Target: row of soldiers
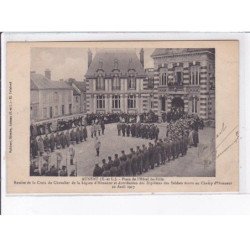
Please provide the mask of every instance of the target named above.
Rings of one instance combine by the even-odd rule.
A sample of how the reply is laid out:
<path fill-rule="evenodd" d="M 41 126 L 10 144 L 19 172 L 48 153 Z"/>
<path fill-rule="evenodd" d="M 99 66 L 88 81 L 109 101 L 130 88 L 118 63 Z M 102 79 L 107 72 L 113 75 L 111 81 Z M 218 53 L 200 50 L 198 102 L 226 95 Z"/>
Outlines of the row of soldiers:
<path fill-rule="evenodd" d="M 31 137 L 30 142 L 30 147 L 31 157 L 34 158 L 38 156 L 42 156 L 46 151 L 54 152 L 56 148 L 57 149 L 65 148 L 70 146 L 71 142 L 75 142 L 76 144 L 80 144 L 79 143 L 87 140 L 88 135 L 86 126 L 79 126 L 81 127 L 74 128 L 70 130 L 55 133 L 47 134 L 44 136 Z"/>
<path fill-rule="evenodd" d="M 163 140 L 155 141 L 155 144 L 149 142 L 148 147 L 142 145 L 141 149 L 138 145 L 135 152 L 133 148 L 130 149 L 130 153 L 126 154 L 122 150 L 120 158 L 116 153 L 113 161 L 111 156 L 108 157 L 108 161 L 106 163 L 106 159 L 102 159 L 102 166 L 99 166 L 99 164 L 96 164 L 93 172 L 93 176 L 134 176 L 139 175 L 150 170 L 165 164 L 166 162 L 177 159 L 178 157 L 183 156 L 187 154 L 188 146 L 188 138 L 186 134 L 185 136 L 178 138 L 178 137 L 174 140 L 170 140 L 166 138 Z"/>
<path fill-rule="evenodd" d="M 83 117 L 84 116 L 75 116 L 77 117 L 72 117 L 54 120 L 35 124 L 34 122 L 31 123 L 30 128 L 30 135 L 33 137 L 40 136 L 38 135 L 43 135 L 54 132 L 62 131 L 86 125 L 86 123 Z"/>
<path fill-rule="evenodd" d="M 117 125 L 118 136 L 125 136 L 129 137 L 130 136 L 139 138 L 140 137 L 145 139 L 149 139 L 154 140 L 152 139 L 158 140 L 159 133 L 159 129 L 157 125 L 153 124 L 134 123 L 131 124 L 127 123 L 123 123 L 119 122 Z"/>

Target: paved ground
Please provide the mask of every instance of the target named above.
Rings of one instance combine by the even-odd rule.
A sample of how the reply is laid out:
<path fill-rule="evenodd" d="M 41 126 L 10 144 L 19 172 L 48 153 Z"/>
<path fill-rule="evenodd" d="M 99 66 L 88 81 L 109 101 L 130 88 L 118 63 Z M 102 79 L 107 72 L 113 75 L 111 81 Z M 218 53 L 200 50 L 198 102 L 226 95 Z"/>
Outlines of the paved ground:
<path fill-rule="evenodd" d="M 143 144 L 147 145 L 151 141 L 145 139 L 129 137 L 122 137 L 117 135 L 116 124 L 106 125 L 105 134 L 100 136 L 101 145 L 100 156 L 96 158 L 96 153 L 94 147 L 94 139 L 88 137 L 88 140 L 75 146 L 76 150 L 76 154 L 77 170 L 78 176 L 92 176 L 95 163 L 99 163 L 100 167 L 103 158 L 107 159 L 109 155 L 113 158 L 115 153 L 121 154 L 121 150 L 125 150 L 125 153 L 128 153 L 131 147 L 142 146 Z M 200 142 L 199 148 L 190 148 L 186 156 L 177 159 L 169 162 L 162 166 L 155 168 L 155 169 L 143 174 L 142 176 L 162 176 L 160 177 L 169 176 L 215 176 L 215 168 L 210 156 L 208 156 L 212 146 L 211 139 L 214 139 L 214 128 L 206 128 L 199 132 Z M 67 155 L 67 149 L 63 149 L 62 153 L 64 157 L 63 164 L 69 165 L 69 158 Z M 160 137 L 164 137 L 166 129 L 163 125 L 159 125 L 160 129 Z M 55 156 L 53 155 L 51 160 L 55 163 Z M 68 167 L 70 172 L 74 167 Z M 87 136 L 91 136 L 89 132 Z"/>

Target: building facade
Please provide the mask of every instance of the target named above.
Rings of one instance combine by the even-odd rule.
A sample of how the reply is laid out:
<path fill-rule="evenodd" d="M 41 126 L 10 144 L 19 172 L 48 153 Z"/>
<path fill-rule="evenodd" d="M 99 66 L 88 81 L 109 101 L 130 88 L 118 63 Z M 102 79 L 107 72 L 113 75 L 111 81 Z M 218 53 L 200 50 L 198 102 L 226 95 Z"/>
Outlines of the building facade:
<path fill-rule="evenodd" d="M 171 111 L 172 107 L 180 107 L 184 109 L 184 111 L 190 114 L 196 114 L 205 120 L 214 119 L 215 117 L 215 49 L 205 49 L 156 49 L 151 56 L 154 61 L 154 82 L 153 93 L 150 94 L 153 98 L 152 110 L 159 115 L 165 112 Z"/>
<path fill-rule="evenodd" d="M 73 91 L 72 87 L 67 84 L 63 81 L 52 81 L 50 78 L 51 73 L 49 73 L 47 69 L 45 72 L 46 78 L 44 75 L 35 73 L 36 72 L 31 72 L 30 77 L 30 115 L 31 121 L 35 122 L 40 121 L 61 117 L 68 115 L 74 114 L 73 107 Z"/>
<path fill-rule="evenodd" d="M 76 81 L 75 79 L 72 78 L 68 79 L 66 83 L 73 88 L 73 112 L 76 114 L 82 114 L 86 113 L 86 85 L 85 81 Z"/>
<path fill-rule="evenodd" d="M 116 112 L 137 113 L 141 113 L 148 109 L 147 100 L 149 93 L 147 86 L 148 82 L 146 81 L 147 75 L 144 69 L 144 52 L 142 48 L 140 51 L 140 58 L 137 56 L 135 51 L 125 50 L 127 51 L 118 50 L 114 51 L 110 50 L 101 50 L 96 53 L 93 59 L 91 51 L 88 52 L 88 69 L 85 76 L 86 80 L 86 109 L 87 113 L 109 113 Z"/>

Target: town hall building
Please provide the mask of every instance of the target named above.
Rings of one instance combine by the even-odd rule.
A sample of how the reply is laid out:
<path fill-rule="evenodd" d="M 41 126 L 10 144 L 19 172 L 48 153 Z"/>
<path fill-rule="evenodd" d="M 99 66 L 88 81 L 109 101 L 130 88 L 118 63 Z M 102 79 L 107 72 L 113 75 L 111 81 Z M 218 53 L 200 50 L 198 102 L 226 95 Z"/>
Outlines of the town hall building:
<path fill-rule="evenodd" d="M 214 120 L 215 116 L 215 49 L 199 48 L 176 49 L 160 48 L 155 50 L 151 56 L 154 61 L 154 72 L 153 111 L 159 115 L 165 112 L 171 111 L 171 107 L 180 107 L 184 109 L 184 111 L 190 114 L 196 114 L 200 117 L 206 120 Z"/>
<path fill-rule="evenodd" d="M 87 113 L 101 113 L 116 112 L 137 113 L 141 113 L 145 111 L 143 107 L 144 100 L 147 100 L 148 92 L 145 81 L 146 75 L 144 68 L 144 50 L 140 49 L 140 59 L 134 50 L 98 50 L 93 59 L 92 58 L 92 52 L 88 50 L 88 69 L 85 76 L 86 80 L 86 109 Z"/>

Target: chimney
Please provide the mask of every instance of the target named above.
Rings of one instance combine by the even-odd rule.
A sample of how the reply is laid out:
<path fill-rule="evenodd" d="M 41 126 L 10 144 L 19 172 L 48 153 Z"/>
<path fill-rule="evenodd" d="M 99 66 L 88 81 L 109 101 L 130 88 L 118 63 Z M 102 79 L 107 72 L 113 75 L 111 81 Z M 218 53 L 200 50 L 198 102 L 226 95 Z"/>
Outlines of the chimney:
<path fill-rule="evenodd" d="M 140 51 L 140 61 L 143 67 L 144 67 L 144 52 L 143 47 Z"/>
<path fill-rule="evenodd" d="M 92 53 L 90 49 L 88 51 L 88 69 L 91 64 L 92 62 Z"/>
<path fill-rule="evenodd" d="M 48 69 L 46 69 L 45 72 L 45 77 L 49 79 L 50 81 L 51 79 L 51 71 Z"/>

